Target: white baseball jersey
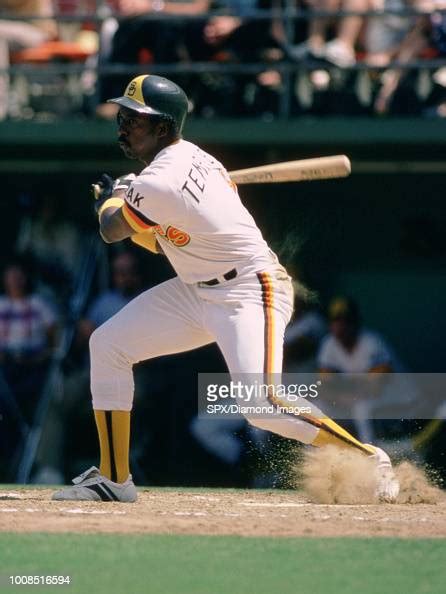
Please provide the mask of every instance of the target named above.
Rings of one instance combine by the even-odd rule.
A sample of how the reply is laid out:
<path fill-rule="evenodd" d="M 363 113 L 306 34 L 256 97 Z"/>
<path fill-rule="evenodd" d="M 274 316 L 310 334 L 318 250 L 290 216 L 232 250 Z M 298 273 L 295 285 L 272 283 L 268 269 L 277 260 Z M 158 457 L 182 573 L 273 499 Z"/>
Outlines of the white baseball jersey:
<path fill-rule="evenodd" d="M 271 253 L 253 218 L 241 202 L 236 189 L 223 165 L 210 155 L 188 141 L 180 140 L 159 152 L 151 163 L 136 178 L 127 191 L 123 213 L 128 223 L 138 232 L 154 227 L 160 245 L 180 278 L 190 284 L 211 279 L 222 275 L 234 268 L 238 270 L 260 270 L 271 264 Z"/>
<path fill-rule="evenodd" d="M 398 358 L 382 336 L 376 332 L 364 329 L 360 331 L 356 345 L 351 352 L 346 351 L 340 343 L 334 336 L 328 336 L 323 340 L 317 359 L 319 369 L 348 374 L 365 374 L 384 366 L 388 367 L 393 373 L 387 374 L 386 381 L 383 385 L 363 384 L 360 397 L 353 398 L 349 405 L 350 417 L 353 421 L 359 440 L 368 443 L 376 441 L 375 428 L 373 420 L 386 418 L 383 414 L 389 414 L 390 407 L 394 407 L 393 411 L 403 410 L 407 412 L 412 404 L 416 402 L 417 392 L 413 385 L 402 372 L 404 368 Z M 340 414 L 336 407 L 330 412 L 334 414 Z M 377 393 L 374 388 L 379 388 Z"/>
<path fill-rule="evenodd" d="M 179 275 L 152 288 L 138 296 L 94 332 L 90 340 L 91 362 L 91 386 L 94 408 L 98 410 L 132 410 L 134 388 L 132 366 L 139 361 L 189 350 L 214 342 L 218 344 L 231 374 L 257 374 L 269 381 L 272 376 L 281 372 L 284 330 L 292 314 L 293 290 L 290 278 L 264 240 L 252 217 L 242 204 L 225 168 L 214 158 L 190 142 L 181 140 L 162 150 L 130 185 L 122 209 L 123 215 L 132 228 L 139 233 L 154 227 L 161 247 Z M 296 416 L 276 411 L 268 419 L 246 415 L 250 422 L 260 428 L 308 443 L 313 441 L 318 429 Z M 216 281 L 209 285 L 202 284 L 210 280 Z"/>
<path fill-rule="evenodd" d="M 376 368 L 384 365 L 388 366 L 394 371 L 401 371 L 401 366 L 395 356 L 386 342 L 378 333 L 367 330 L 362 330 L 359 334 L 356 345 L 351 352 L 347 351 L 335 337 L 330 335 L 323 340 L 318 356 L 318 367 L 325 370 L 329 370 L 342 373 L 366 373 Z"/>

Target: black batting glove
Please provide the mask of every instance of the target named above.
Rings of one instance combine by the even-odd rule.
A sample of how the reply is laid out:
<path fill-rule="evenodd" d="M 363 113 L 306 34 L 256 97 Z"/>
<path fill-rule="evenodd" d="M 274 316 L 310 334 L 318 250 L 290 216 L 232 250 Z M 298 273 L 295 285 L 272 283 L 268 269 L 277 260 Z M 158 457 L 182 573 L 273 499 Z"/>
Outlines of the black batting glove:
<path fill-rule="evenodd" d="M 91 186 L 92 192 L 94 199 L 94 204 L 95 212 L 98 213 L 101 207 L 105 202 L 109 198 L 113 195 L 114 184 L 114 180 L 107 174 L 102 174 L 98 182 L 97 182 Z"/>
<path fill-rule="evenodd" d="M 92 190 L 95 200 L 94 204 L 96 213 L 98 213 L 103 204 L 112 196 L 123 198 L 129 187 L 136 177 L 133 173 L 121 177 L 115 180 L 114 180 L 107 174 L 102 174 L 99 181 L 92 185 Z"/>

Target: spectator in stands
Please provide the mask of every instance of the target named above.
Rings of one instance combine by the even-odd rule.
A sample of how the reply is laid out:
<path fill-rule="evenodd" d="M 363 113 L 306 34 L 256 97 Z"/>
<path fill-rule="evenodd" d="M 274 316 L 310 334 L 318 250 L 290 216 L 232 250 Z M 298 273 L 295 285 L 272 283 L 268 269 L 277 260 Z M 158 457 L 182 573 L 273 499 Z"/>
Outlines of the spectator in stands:
<path fill-rule="evenodd" d="M 195 15 L 207 12 L 210 4 L 209 0 L 190 0 L 168 1 L 160 0 L 117 0 L 117 11 L 120 18 L 119 23 L 110 28 L 110 22 L 106 25 L 112 35 L 110 52 L 109 56 L 103 56 L 102 64 L 129 64 L 134 65 L 156 63 L 175 63 L 185 57 L 182 45 L 182 31 L 184 24 L 179 21 L 155 20 L 143 18 L 148 15 L 158 14 L 179 15 Z M 117 111 L 115 105 L 104 103 L 105 99 L 119 95 L 128 77 L 128 72 L 120 75 L 104 75 L 100 81 L 99 98 L 100 102 L 96 111 L 98 116 L 108 119 L 114 118 Z"/>
<path fill-rule="evenodd" d="M 46 421 L 37 457 L 38 471 L 34 478 L 35 482 L 49 483 L 63 479 L 61 473 L 63 466 L 63 460 L 66 431 L 66 424 L 70 419 L 70 423 L 83 417 L 83 405 L 86 404 L 85 413 L 88 413 L 88 400 L 85 396 L 89 389 L 88 341 L 93 331 L 116 313 L 143 290 L 142 278 L 137 259 L 132 251 L 124 251 L 116 254 L 111 263 L 111 287 L 93 300 L 85 315 L 78 323 L 76 342 L 74 346 L 79 366 L 67 373 L 65 378 L 63 398 L 55 399 L 52 403 Z M 138 389 L 138 375 L 135 379 Z"/>
<path fill-rule="evenodd" d="M 425 0 L 426 10 L 432 10 L 429 17 L 431 29 L 431 47 L 438 56 L 444 59 L 446 55 L 446 14 L 441 11 L 446 9 L 446 4 L 445 0 Z M 432 96 L 432 102 L 423 112 L 426 117 L 446 117 L 446 67 L 443 66 L 433 73 L 432 79 L 436 86 Z"/>
<path fill-rule="evenodd" d="M 382 67 L 393 61 L 405 64 L 419 57 L 428 46 L 431 26 L 429 18 L 425 16 L 403 16 L 392 14 L 385 15 L 371 19 L 368 26 L 365 38 L 366 61 L 371 65 Z M 381 84 L 375 99 L 374 106 L 375 112 L 382 114 L 387 113 L 391 108 L 392 101 L 399 87 L 409 71 L 402 69 L 391 69 L 384 72 L 381 76 Z M 409 8 L 426 10 L 423 0 L 382 0 L 381 11 Z"/>
<path fill-rule="evenodd" d="M 3 272 L 4 295 L 0 297 L 0 366 L 3 376 L 27 422 L 31 421 L 34 408 L 43 385 L 51 356 L 56 343 L 57 318 L 55 314 L 39 295 L 33 293 L 30 271 L 24 261 L 17 260 L 9 262 Z"/>
<path fill-rule="evenodd" d="M 57 27 L 52 18 L 28 21 L 0 19 L 0 71 L 9 67 L 10 61 L 10 53 L 22 49 L 36 47 L 48 40 L 55 38 L 57 34 Z M 52 5 L 51 0 L 2 0 L 0 9 L 5 15 L 20 16 L 29 16 L 52 17 Z M 7 117 L 9 109 L 9 75 L 0 73 L 0 121 Z"/>
<path fill-rule="evenodd" d="M 102 64 L 123 64 L 198 62 L 209 61 L 227 63 L 274 61 L 283 57 L 283 52 L 277 53 L 278 45 L 271 30 L 271 23 L 268 19 L 262 20 L 249 19 L 249 12 L 258 7 L 265 8 L 271 4 L 266 0 L 226 0 L 219 2 L 208 0 L 198 0 L 174 2 L 151 2 L 147 0 L 119 0 L 120 13 L 126 17 L 111 29 L 113 36 L 109 56 L 102 59 Z M 271 87 L 271 75 L 265 82 L 265 77 L 244 76 L 238 79 L 232 74 L 220 73 L 208 73 L 204 75 L 188 75 L 186 84 L 196 113 L 210 115 L 217 111 L 220 115 L 234 115 L 244 111 L 245 87 L 250 83 Z M 100 104 L 96 109 L 97 115 L 111 120 L 117 111 L 112 104 L 103 103 L 103 99 L 120 93 L 123 85 L 121 75 L 102 77 L 100 96 Z M 143 18 L 154 11 L 172 15 L 203 15 L 203 18 L 180 21 L 156 21 Z M 211 8 L 226 9 L 229 14 L 215 15 L 208 19 L 206 13 Z M 109 22 L 104 28 L 109 28 Z"/>
<path fill-rule="evenodd" d="M 290 56 L 299 60 L 309 56 L 330 62 L 340 67 L 353 66 L 356 60 L 355 51 L 359 42 L 364 51 L 366 62 L 371 66 L 383 67 L 393 61 L 406 63 L 420 56 L 428 44 L 429 19 L 424 16 L 415 16 L 396 14 L 400 10 L 410 9 L 429 10 L 424 0 L 337 0 L 317 0 L 312 6 L 320 10 L 377 11 L 381 15 L 370 17 L 363 17 L 359 15 L 344 16 L 335 21 L 335 37 L 327 42 L 327 36 L 333 21 L 329 19 L 314 18 L 310 21 L 307 41 L 289 49 Z M 360 104 L 368 107 L 373 103 L 374 112 L 383 114 L 391 110 L 404 113 L 416 110 L 418 101 L 412 88 L 408 94 L 415 100 L 410 101 L 406 96 L 398 103 L 392 106 L 396 93 L 409 70 L 393 69 L 382 73 L 377 84 L 377 74 L 366 71 L 359 72 L 355 82 L 355 88 Z M 319 77 L 315 75 L 310 77 L 314 85 L 327 89 L 330 78 L 329 73 L 322 73 Z"/>
<path fill-rule="evenodd" d="M 235 32 L 239 30 L 246 22 L 244 18 L 251 10 L 255 10 L 258 4 L 257 0 L 246 0 L 242 2 L 238 0 L 227 0 L 224 2 L 217 2 L 216 7 L 225 9 L 231 14 L 219 15 L 213 16 L 205 22 L 202 31 L 202 39 L 204 44 L 208 46 L 208 51 L 213 52 L 213 48 L 222 48 L 228 40 L 232 38 Z M 250 44 L 251 47 L 260 45 L 258 37 L 255 44 Z"/>
<path fill-rule="evenodd" d="M 340 11 L 363 12 L 374 9 L 373 3 L 377 0 L 307 0 L 306 4 L 310 9 L 310 19 L 307 38 L 304 42 L 289 48 L 289 53 L 292 58 L 299 61 L 308 57 L 324 59 L 342 68 L 354 65 L 356 61 L 355 48 L 360 34 L 364 25 L 365 19 L 362 15 L 354 15 L 344 16 L 340 18 L 324 17 L 311 18 L 311 10 L 333 12 Z M 334 23 L 335 36 L 329 42 L 327 38 Z"/>
<path fill-rule="evenodd" d="M 189 94 L 195 106 L 194 112 L 208 117 L 214 114 L 232 116 L 277 111 L 278 99 L 282 83 L 280 73 L 273 69 L 276 63 L 284 58 L 282 32 L 276 32 L 276 19 L 260 19 L 250 18 L 250 11 L 271 8 L 275 0 L 227 0 L 217 3 L 217 7 L 226 9 L 230 14 L 213 16 L 205 22 L 193 22 L 186 28 L 185 45 L 188 57 L 193 62 L 211 61 L 223 64 L 262 63 L 267 69 L 258 75 L 236 75 L 219 71 L 195 77 L 197 84 L 188 83 Z"/>
<path fill-rule="evenodd" d="M 24 194 L 22 198 L 24 214 L 22 218 L 15 247 L 18 252 L 34 262 L 35 266 L 39 273 L 39 290 L 47 298 L 63 308 L 68 302 L 73 286 L 73 282 L 80 267 L 82 256 L 82 240 L 78 228 L 66 217 L 61 216 L 64 209 L 64 204 L 60 197 L 52 194 L 46 194 L 37 198 Z"/>
<path fill-rule="evenodd" d="M 133 253 L 129 251 L 124 251 L 116 255 L 111 264 L 112 284 L 111 288 L 107 290 L 96 298 L 90 306 L 85 316 L 79 323 L 79 332 L 82 343 L 86 345 L 93 331 L 120 310 L 143 290 L 142 276 L 136 259 Z"/>
<path fill-rule="evenodd" d="M 368 64 L 376 66 L 386 66 L 394 57 L 397 53 L 402 42 L 412 27 L 413 21 L 413 17 L 406 15 L 401 15 L 393 13 L 386 13 L 386 11 L 394 11 L 410 9 L 413 3 L 409 0 L 374 0 L 376 4 L 376 10 L 380 12 L 380 15 L 368 18 L 367 25 L 364 36 L 364 47 L 366 54 L 366 60 Z"/>

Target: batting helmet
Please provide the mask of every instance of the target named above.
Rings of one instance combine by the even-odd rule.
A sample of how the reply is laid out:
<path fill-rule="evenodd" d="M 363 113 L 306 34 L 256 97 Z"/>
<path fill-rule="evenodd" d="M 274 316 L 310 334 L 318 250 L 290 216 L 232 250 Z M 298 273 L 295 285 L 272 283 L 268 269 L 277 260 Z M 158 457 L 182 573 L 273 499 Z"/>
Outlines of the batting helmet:
<path fill-rule="evenodd" d="M 352 298 L 341 296 L 332 299 L 328 308 L 328 317 L 330 321 L 341 319 L 344 319 L 353 323 L 359 323 L 360 317 L 359 309 L 357 303 Z"/>
<path fill-rule="evenodd" d="M 184 91 L 177 85 L 173 82 L 165 78 L 154 75 L 141 75 L 131 80 L 126 89 L 123 96 L 109 100 L 108 102 L 115 103 L 135 111 L 142 114 L 170 116 L 176 124 L 178 132 L 181 133 L 188 110 L 188 99 Z"/>

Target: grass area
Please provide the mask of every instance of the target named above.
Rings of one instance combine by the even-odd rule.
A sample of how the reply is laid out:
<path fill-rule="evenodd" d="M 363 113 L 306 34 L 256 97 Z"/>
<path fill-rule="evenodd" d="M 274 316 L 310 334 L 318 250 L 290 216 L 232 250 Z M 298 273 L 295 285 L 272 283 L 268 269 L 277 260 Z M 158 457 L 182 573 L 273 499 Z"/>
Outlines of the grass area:
<path fill-rule="evenodd" d="M 435 539 L 405 540 L 385 538 L 357 539 L 252 538 L 216 536 L 135 535 L 21 534 L 0 533 L 0 592 L 29 591 L 32 586 L 6 587 L 6 575 L 71 575 L 72 586 L 38 587 L 36 591 L 42 594 L 56 592 L 110 594 L 261 594 L 439 594 L 445 592 L 446 568 L 444 561 L 446 554 L 446 540 Z"/>

